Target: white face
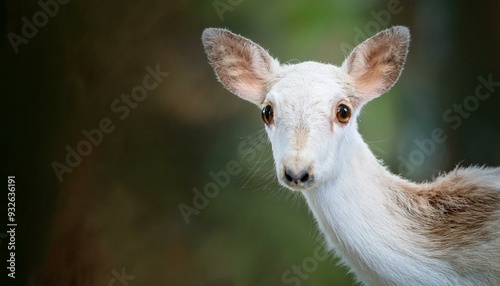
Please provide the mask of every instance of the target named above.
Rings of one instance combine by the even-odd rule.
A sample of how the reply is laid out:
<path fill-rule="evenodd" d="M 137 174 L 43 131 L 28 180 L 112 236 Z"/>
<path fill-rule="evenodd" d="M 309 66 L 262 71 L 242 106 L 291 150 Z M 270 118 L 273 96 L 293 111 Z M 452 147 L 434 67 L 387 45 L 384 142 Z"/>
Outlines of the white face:
<path fill-rule="evenodd" d="M 309 189 L 321 184 L 328 177 L 334 176 L 336 160 L 339 147 L 349 129 L 356 130 L 353 106 L 349 98 L 350 89 L 346 86 L 347 76 L 340 68 L 334 66 L 312 62 L 305 62 L 296 65 L 284 66 L 280 72 L 283 76 L 278 76 L 278 80 L 272 85 L 263 102 L 262 106 L 263 118 L 269 138 L 271 142 L 278 180 L 284 186 L 294 190 Z"/>
<path fill-rule="evenodd" d="M 391 88 L 400 75 L 409 46 L 409 32 L 406 27 L 397 26 L 378 33 L 357 46 L 346 59 L 341 67 L 313 62 L 306 62 L 294 65 L 282 65 L 261 47 L 250 40 L 223 29 L 208 28 L 203 32 L 202 39 L 208 58 L 220 82 L 229 90 L 241 98 L 257 105 L 262 109 L 262 115 L 271 142 L 276 166 L 277 176 L 281 184 L 293 190 L 308 190 L 320 185 L 325 181 L 336 177 L 344 165 L 354 154 L 349 153 L 349 142 L 360 137 L 357 131 L 356 117 L 363 104 L 379 96 Z"/>

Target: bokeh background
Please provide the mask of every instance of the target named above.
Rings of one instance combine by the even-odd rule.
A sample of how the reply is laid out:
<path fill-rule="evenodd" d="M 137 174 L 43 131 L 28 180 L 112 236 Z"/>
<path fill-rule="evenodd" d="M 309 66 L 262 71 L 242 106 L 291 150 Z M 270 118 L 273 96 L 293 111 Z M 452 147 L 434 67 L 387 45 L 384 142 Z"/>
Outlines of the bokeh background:
<path fill-rule="evenodd" d="M 457 164 L 500 165 L 500 86 L 494 86 L 490 98 L 478 101 L 471 112 L 459 113 L 453 107 L 466 102 L 470 108 L 481 76 L 500 83 L 500 1 L 412 1 L 408 0 L 364 1 L 259 1 L 237 0 L 183 1 L 76 1 L 21 1 L 7 0 L 0 3 L 0 37 L 1 145 L 1 168 L 5 186 L 7 175 L 15 175 L 17 180 L 16 201 L 16 280 L 6 277 L 6 240 L 1 237 L 0 285 L 193 285 L 353 285 L 353 279 L 334 257 L 324 258 L 321 237 L 301 196 L 282 189 L 275 183 L 270 147 L 265 139 L 258 109 L 232 95 L 217 82 L 203 52 L 200 37 L 205 27 L 226 27 L 259 43 L 284 63 L 313 60 L 340 65 L 350 48 L 380 30 L 393 25 L 407 25 L 412 33 L 411 49 L 402 77 L 390 92 L 366 106 L 360 120 L 360 130 L 376 155 L 385 161 L 389 168 L 413 180 L 429 180 L 440 171 L 451 170 Z M 53 162 L 65 163 L 68 145 L 74 149 L 85 137 L 81 131 L 96 129 L 103 118 L 110 118 L 114 127 L 70 173 L 64 173 L 60 183 L 53 169 Z M 148 66 L 169 74 L 126 115 L 112 110 L 112 103 L 142 84 Z M 49 16 L 33 36 L 18 44 L 16 53 L 8 34 L 23 35 L 23 16 L 30 22 L 46 2 L 57 3 L 58 11 Z M 213 175 L 226 170 L 228 162 L 237 162 L 241 169 L 238 175 L 230 175 L 206 201 L 196 198 L 194 189 L 201 190 L 217 181 Z M 448 139 L 424 150 L 415 141 L 426 142 L 436 128 L 442 128 Z M 194 210 L 187 223 L 178 207 L 182 204 Z M 1 201 L 1 221 L 6 223 L 6 200 Z"/>

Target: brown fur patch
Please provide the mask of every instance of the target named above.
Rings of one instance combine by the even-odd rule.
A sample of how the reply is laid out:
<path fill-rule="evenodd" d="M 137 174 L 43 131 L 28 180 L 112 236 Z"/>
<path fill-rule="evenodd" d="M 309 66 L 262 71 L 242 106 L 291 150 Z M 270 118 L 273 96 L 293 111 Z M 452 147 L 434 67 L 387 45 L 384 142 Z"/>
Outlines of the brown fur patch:
<path fill-rule="evenodd" d="M 306 145 L 308 137 L 309 131 L 308 127 L 304 124 L 300 124 L 294 128 L 294 144 L 293 148 L 298 151 L 304 148 Z"/>
<path fill-rule="evenodd" d="M 467 179 L 453 173 L 430 184 L 426 184 L 418 187 L 412 186 L 405 186 L 404 191 L 396 195 L 396 201 L 403 215 L 414 224 L 409 228 L 418 234 L 421 234 L 431 242 L 431 248 L 437 250 L 443 250 L 463 247 L 467 245 L 484 242 L 492 239 L 492 229 L 487 226 L 488 222 L 496 221 L 500 212 L 500 190 L 489 189 L 476 183 L 471 183 Z"/>

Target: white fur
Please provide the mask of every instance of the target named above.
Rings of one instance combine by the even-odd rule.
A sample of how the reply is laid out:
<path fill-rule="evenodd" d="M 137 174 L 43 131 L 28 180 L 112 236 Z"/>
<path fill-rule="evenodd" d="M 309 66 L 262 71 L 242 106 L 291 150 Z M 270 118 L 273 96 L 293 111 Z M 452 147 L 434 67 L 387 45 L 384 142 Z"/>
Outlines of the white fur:
<path fill-rule="evenodd" d="M 427 236 L 416 231 L 409 231 L 411 223 L 402 210 L 398 210 L 390 196 L 405 189 L 424 189 L 431 184 L 416 185 L 390 173 L 374 156 L 359 134 L 356 119 L 363 105 L 387 90 L 396 82 L 402 69 L 409 42 L 409 31 L 403 27 L 394 27 L 378 34 L 357 47 L 341 67 L 313 62 L 305 62 L 294 65 L 281 65 L 256 44 L 242 37 L 221 29 L 206 29 L 203 35 L 203 42 L 210 61 L 222 83 L 229 89 L 241 97 L 261 107 L 271 105 L 274 110 L 274 122 L 266 127 L 272 147 L 279 182 L 285 187 L 302 192 L 328 243 L 364 284 L 369 285 L 500 285 L 500 273 L 496 270 L 500 265 L 500 244 L 498 223 L 500 212 L 497 207 L 496 218 L 489 227 L 494 230 L 491 239 L 484 243 L 450 255 L 462 255 L 458 261 L 447 260 L 446 250 L 437 250 Z M 500 191 L 500 168 L 488 169 L 471 168 L 455 170 L 454 175 L 462 177 L 480 187 Z M 471 254 L 478 251 L 492 262 L 492 266 L 473 274 L 464 270 L 475 262 Z M 286 168 L 298 171 L 307 168 L 312 178 L 305 183 L 293 183 L 286 180 L 285 173 Z M 344 125 L 334 118 L 338 102 L 347 102 L 352 109 L 352 118 Z M 257 64 L 235 66 L 235 54 L 230 52 L 240 48 L 237 56 L 250 55 L 242 58 L 259 58 Z M 232 78 L 233 74 L 251 74 L 255 70 L 258 75 L 249 82 L 239 78 Z M 255 90 L 266 90 L 260 94 L 255 94 Z M 436 180 L 450 180 L 447 176 Z"/>

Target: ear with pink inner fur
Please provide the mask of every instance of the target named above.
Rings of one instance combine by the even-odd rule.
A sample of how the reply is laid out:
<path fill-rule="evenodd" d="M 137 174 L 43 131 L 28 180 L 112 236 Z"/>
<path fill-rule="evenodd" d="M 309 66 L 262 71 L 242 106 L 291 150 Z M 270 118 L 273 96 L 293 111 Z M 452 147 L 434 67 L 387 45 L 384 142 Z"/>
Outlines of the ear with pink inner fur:
<path fill-rule="evenodd" d="M 261 47 L 250 40 L 224 29 L 210 28 L 206 28 L 202 35 L 202 42 L 211 65 L 216 73 L 219 80 L 228 90 L 242 98 L 255 104 L 260 105 L 265 97 L 268 86 L 273 77 L 274 73 L 279 66 L 279 62 L 273 58 Z"/>
<path fill-rule="evenodd" d="M 345 72 L 351 77 L 358 92 L 357 96 L 361 104 L 379 96 L 389 90 L 395 83 L 399 77 L 402 71 L 408 51 L 410 36 L 409 30 L 405 27 L 401 26 L 396 26 L 382 31 L 358 45 L 351 53 L 341 66 Z"/>

